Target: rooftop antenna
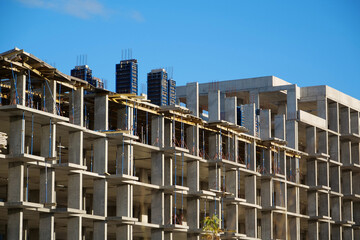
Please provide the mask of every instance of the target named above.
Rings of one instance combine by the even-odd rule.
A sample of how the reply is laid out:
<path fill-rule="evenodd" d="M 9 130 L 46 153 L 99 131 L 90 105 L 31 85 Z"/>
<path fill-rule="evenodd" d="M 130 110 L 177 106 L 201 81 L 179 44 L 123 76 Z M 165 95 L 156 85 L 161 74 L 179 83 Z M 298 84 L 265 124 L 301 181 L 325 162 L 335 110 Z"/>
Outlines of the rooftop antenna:
<path fill-rule="evenodd" d="M 124 50 L 122 48 L 121 53 L 121 60 L 124 60 Z"/>

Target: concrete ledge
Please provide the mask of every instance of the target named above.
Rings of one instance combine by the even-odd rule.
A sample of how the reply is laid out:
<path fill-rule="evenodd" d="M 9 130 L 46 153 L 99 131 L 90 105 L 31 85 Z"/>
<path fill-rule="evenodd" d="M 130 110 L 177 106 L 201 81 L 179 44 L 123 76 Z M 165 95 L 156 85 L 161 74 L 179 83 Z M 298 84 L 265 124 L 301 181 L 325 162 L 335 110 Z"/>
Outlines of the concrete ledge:
<path fill-rule="evenodd" d="M 83 166 L 78 164 L 72 163 L 59 163 L 51 165 L 57 170 L 67 171 L 76 170 L 87 170 L 87 166 Z"/>
<path fill-rule="evenodd" d="M 246 199 L 235 197 L 231 196 L 233 197 L 230 197 L 228 196 L 224 198 L 224 202 L 227 202 L 229 204 L 238 204 L 244 202 L 246 202 Z"/>
<path fill-rule="evenodd" d="M 63 208 L 56 208 L 51 211 L 57 214 L 62 214 L 66 215 L 75 214 L 86 214 L 86 212 L 87 211 L 78 209 L 65 207 Z"/>
<path fill-rule="evenodd" d="M 44 204 L 29 202 L 23 201 L 19 201 L 21 202 L 2 202 L 4 207 L 9 208 L 44 208 Z"/>
<path fill-rule="evenodd" d="M 3 105 L 5 106 L 0 106 L 0 110 L 2 113 L 2 115 L 10 117 L 13 116 L 20 116 L 22 117 L 24 112 L 25 119 L 26 118 L 32 118 L 32 115 L 34 115 L 34 123 L 45 124 L 49 124 L 49 119 L 51 119 L 52 123 L 65 122 L 69 122 L 69 118 L 61 116 L 40 110 L 35 109 L 31 108 L 21 105 Z"/>
<path fill-rule="evenodd" d="M 341 162 L 333 160 L 330 159 L 329 162 L 331 164 L 339 166 L 343 166 L 343 164 Z"/>
<path fill-rule="evenodd" d="M 213 200 L 216 196 L 216 194 L 210 191 L 205 190 L 202 190 L 198 191 L 190 191 L 188 195 L 190 196 L 199 197 L 207 199 L 209 199 Z"/>
<path fill-rule="evenodd" d="M 343 194 L 343 199 L 346 200 L 351 200 L 356 202 L 360 202 L 360 194 Z"/>
<path fill-rule="evenodd" d="M 186 225 L 174 224 L 170 224 L 168 225 L 164 225 L 160 226 L 165 229 L 163 230 L 169 232 L 188 232 L 186 231 L 190 228 Z"/>
<path fill-rule="evenodd" d="M 116 174 L 118 175 L 114 175 L 106 176 L 106 179 L 107 177 L 109 183 L 114 184 L 125 184 L 125 183 L 129 184 L 133 184 L 134 182 L 139 180 L 139 178 L 135 176 L 132 176 L 124 174 Z"/>
<path fill-rule="evenodd" d="M 159 224 L 147 223 L 141 222 L 137 221 L 139 222 L 135 222 L 135 224 L 133 225 L 138 226 L 152 228 L 160 228 L 160 225 Z"/>
<path fill-rule="evenodd" d="M 262 208 L 262 206 L 252 203 L 244 202 L 242 202 L 238 205 L 243 206 L 247 208 L 257 208 L 259 210 L 263 209 Z"/>
<path fill-rule="evenodd" d="M 107 217 L 106 220 L 111 224 L 120 224 L 133 225 L 137 222 L 139 221 L 137 220 L 139 219 L 130 217 L 122 216 L 114 216 L 110 217 Z"/>
<path fill-rule="evenodd" d="M 87 213 L 83 214 L 82 213 L 82 217 L 86 219 L 97 221 L 105 221 L 106 219 L 106 217 L 97 215 L 85 214 Z"/>
<path fill-rule="evenodd" d="M 341 134 L 340 138 L 343 140 L 348 140 L 355 143 L 360 143 L 360 135 L 358 134 L 352 133 L 348 133 L 350 134 Z"/>
<path fill-rule="evenodd" d="M 19 154 L 13 155 L 15 154 L 6 155 L 6 159 L 9 161 L 20 162 L 31 162 L 36 161 L 45 162 L 45 158 L 40 156 L 33 155 L 25 153 L 23 154 Z"/>
<path fill-rule="evenodd" d="M 317 191 L 325 193 L 328 193 L 331 189 L 330 187 L 322 185 L 318 185 L 316 186 L 309 186 L 309 191 Z"/>
<path fill-rule="evenodd" d="M 170 193 L 174 193 L 174 192 L 187 195 L 189 190 L 189 187 L 182 186 L 178 185 L 173 185 L 169 186 L 163 186 L 159 189 L 164 189 L 164 192 L 169 194 Z"/>
<path fill-rule="evenodd" d="M 315 127 L 325 130 L 323 129 L 327 129 L 326 120 L 322 118 L 312 114 L 304 111 L 302 110 L 298 110 L 298 117 L 299 121 L 310 125 L 313 126 L 317 126 Z"/>
<path fill-rule="evenodd" d="M 360 165 L 358 164 L 353 163 L 351 164 L 343 164 L 343 166 L 341 166 L 341 169 L 344 170 L 351 170 L 355 172 L 360 172 Z"/>
<path fill-rule="evenodd" d="M 280 213 L 286 212 L 286 207 L 276 206 L 270 206 L 264 207 L 263 205 L 262 210 L 263 211 L 280 211 Z"/>

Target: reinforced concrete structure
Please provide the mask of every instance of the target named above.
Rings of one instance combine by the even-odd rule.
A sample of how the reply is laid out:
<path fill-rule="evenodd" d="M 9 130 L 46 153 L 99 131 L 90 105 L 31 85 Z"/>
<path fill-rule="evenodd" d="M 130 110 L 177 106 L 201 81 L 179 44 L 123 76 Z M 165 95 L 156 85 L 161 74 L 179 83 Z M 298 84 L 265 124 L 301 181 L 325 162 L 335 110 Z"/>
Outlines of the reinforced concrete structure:
<path fill-rule="evenodd" d="M 7 149 L 1 149 L 0 160 L 0 234 L 3 239 L 183 239 L 199 240 L 205 234 L 202 230 L 204 217 L 216 214 L 220 218 L 221 239 L 360 239 L 360 185 L 355 183 L 360 180 L 359 143 L 359 123 L 360 101 L 327 86 L 299 87 L 272 76 L 204 84 L 190 83 L 177 88 L 177 105 L 160 107 L 134 94 L 119 94 L 95 88 L 83 80 L 66 75 L 34 56 L 17 48 L 0 54 L 1 103 L 0 110 L 0 131 L 8 136 Z"/>

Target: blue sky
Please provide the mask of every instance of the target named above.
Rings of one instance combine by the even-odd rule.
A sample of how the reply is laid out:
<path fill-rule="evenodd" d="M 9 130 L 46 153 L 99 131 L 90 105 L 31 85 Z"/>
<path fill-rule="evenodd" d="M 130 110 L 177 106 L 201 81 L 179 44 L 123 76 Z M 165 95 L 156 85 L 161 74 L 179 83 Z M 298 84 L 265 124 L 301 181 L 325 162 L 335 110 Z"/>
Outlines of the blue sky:
<path fill-rule="evenodd" d="M 360 99 L 360 1 L 352 0 L 316 0 L 288 1 L 284 0 L 210 1 L 159 1 L 139 0 L 105 1 L 95 0 L 0 0 L 0 8 L 3 12 L 0 16 L 0 51 L 2 52 L 17 46 L 54 65 L 61 71 L 68 74 L 76 64 L 77 55 L 87 54 L 87 63 L 93 70 L 93 75 L 107 80 L 109 89 L 114 91 L 115 65 L 120 61 L 122 50 L 132 48 L 133 56 L 139 60 L 140 91 L 146 91 L 146 73 L 154 68 L 165 67 L 173 67 L 173 76 L 178 85 L 196 81 L 204 82 L 273 75 L 300 86 L 321 85 L 327 84 L 352 96 Z"/>

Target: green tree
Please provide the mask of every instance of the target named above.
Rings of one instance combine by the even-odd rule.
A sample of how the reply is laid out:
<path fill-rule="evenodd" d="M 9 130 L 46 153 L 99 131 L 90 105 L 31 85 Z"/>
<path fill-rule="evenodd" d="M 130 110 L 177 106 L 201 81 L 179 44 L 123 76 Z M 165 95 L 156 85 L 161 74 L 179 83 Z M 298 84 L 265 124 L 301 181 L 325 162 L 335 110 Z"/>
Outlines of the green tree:
<path fill-rule="evenodd" d="M 204 231 L 206 232 L 204 237 L 203 238 L 203 239 L 212 240 L 220 240 L 220 234 L 222 231 L 219 226 L 219 218 L 215 214 L 211 217 L 207 216 L 206 218 L 205 216 L 203 230 Z"/>

